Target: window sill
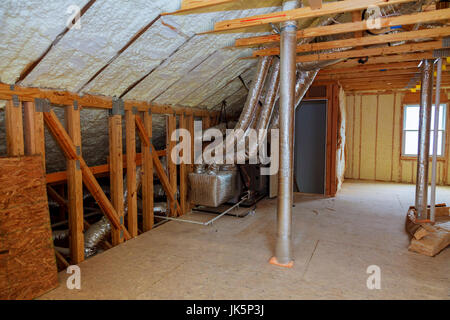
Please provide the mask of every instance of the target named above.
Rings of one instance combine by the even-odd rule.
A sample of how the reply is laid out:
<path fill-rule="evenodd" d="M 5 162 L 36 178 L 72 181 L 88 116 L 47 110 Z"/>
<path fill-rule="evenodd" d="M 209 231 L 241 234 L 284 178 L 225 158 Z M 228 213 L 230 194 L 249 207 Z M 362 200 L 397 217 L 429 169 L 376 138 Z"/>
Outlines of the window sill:
<path fill-rule="evenodd" d="M 400 158 L 400 160 L 404 160 L 417 161 L 418 157 L 416 156 L 408 156 L 402 155 Z M 437 161 L 443 161 L 441 162 L 445 161 L 445 157 L 443 156 L 438 156 L 437 159 Z M 430 161 L 432 161 L 432 157 L 430 157 Z"/>

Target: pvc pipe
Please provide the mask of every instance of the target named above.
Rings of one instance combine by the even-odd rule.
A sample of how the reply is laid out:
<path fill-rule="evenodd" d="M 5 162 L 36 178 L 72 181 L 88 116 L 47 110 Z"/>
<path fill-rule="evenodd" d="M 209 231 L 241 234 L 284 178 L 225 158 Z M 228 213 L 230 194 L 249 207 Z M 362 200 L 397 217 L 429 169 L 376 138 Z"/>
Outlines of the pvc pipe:
<path fill-rule="evenodd" d="M 442 70 L 442 60 L 440 57 L 437 61 L 437 72 L 436 87 L 435 110 L 434 128 L 433 145 L 432 168 L 431 186 L 430 197 L 430 220 L 435 223 L 435 214 L 436 192 L 436 184 L 437 162 L 438 142 L 440 105 L 440 93 Z"/>

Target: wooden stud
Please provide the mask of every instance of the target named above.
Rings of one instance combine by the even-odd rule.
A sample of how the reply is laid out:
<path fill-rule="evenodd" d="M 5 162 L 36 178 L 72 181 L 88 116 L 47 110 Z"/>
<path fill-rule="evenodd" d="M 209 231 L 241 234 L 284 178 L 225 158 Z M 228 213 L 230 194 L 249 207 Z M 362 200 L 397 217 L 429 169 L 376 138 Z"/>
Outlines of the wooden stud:
<path fill-rule="evenodd" d="M 255 16 L 223 21 L 216 23 L 214 27 L 214 32 L 226 31 L 256 26 L 266 25 L 272 23 L 279 23 L 287 21 L 318 17 L 326 15 L 330 15 L 347 12 L 366 9 L 370 6 L 375 6 L 382 7 L 387 5 L 411 2 L 413 0 L 391 0 L 388 2 L 384 0 L 349 0 L 345 1 L 333 2 L 323 4 L 322 8 L 314 10 L 310 7 L 305 7 L 291 10 L 260 15 Z"/>
<path fill-rule="evenodd" d="M 187 213 L 187 166 L 183 161 L 180 165 L 180 199 L 181 211 L 183 215 Z M 180 129 L 187 129 L 187 119 L 186 117 L 183 113 L 180 117 L 179 121 L 180 125 Z M 184 155 L 182 149 L 180 156 L 183 157 Z M 182 140 L 185 137 L 181 137 Z"/>
<path fill-rule="evenodd" d="M 123 235 L 121 233 L 124 223 L 124 209 L 123 186 L 123 157 L 122 134 L 122 115 L 113 115 L 109 117 L 109 153 L 110 175 L 110 182 L 111 202 L 116 212 L 122 227 L 114 230 L 112 230 L 112 243 L 114 246 L 123 242 Z"/>
<path fill-rule="evenodd" d="M 96 201 L 102 211 L 108 218 L 114 228 L 123 230 L 125 239 L 130 240 L 130 235 L 127 229 L 121 224 L 116 211 L 106 196 L 95 178 L 95 176 L 87 165 L 82 156 L 77 155 L 76 148 L 72 140 L 64 128 L 59 121 L 53 110 L 44 113 L 44 120 L 50 132 L 57 142 L 64 154 L 66 159 L 79 160 L 83 176 L 83 181 L 86 186 Z"/>
<path fill-rule="evenodd" d="M 173 133 L 176 129 L 176 115 L 168 115 L 166 118 L 166 138 L 167 144 L 166 142 L 167 158 L 166 156 L 168 173 L 172 192 L 176 199 L 177 187 L 177 167 L 172 158 L 172 152 L 176 145 L 176 142 L 171 139 Z M 175 207 L 175 202 L 169 199 L 168 202 L 169 216 L 176 216 L 177 211 Z"/>
<path fill-rule="evenodd" d="M 128 230 L 133 238 L 138 235 L 138 228 L 137 205 L 137 192 L 136 169 L 136 132 L 135 119 L 136 117 L 132 110 L 127 110 L 125 113 L 126 135 L 126 144 L 127 182 L 127 210 L 128 214 L 127 216 Z"/>
<path fill-rule="evenodd" d="M 7 101 L 5 111 L 6 138 L 7 146 L 7 153 L 9 157 L 15 157 L 24 155 L 24 141 L 23 130 L 22 107 L 22 103 L 19 101 L 15 101 L 19 103 L 17 105 L 12 101 Z"/>
<path fill-rule="evenodd" d="M 179 204 L 172 191 L 173 189 L 170 182 L 168 177 L 165 172 L 161 162 L 158 157 L 156 153 L 152 153 L 153 162 L 155 171 L 169 200 L 175 203 L 176 205 L 176 213 L 173 215 L 181 215 L 181 208 Z M 152 148 L 154 148 L 153 146 L 152 144 Z"/>
<path fill-rule="evenodd" d="M 81 263 L 84 259 L 84 246 L 83 223 L 84 216 L 83 207 L 83 183 L 81 170 L 77 159 L 68 159 L 66 162 L 67 171 L 68 193 L 68 204 L 70 252 L 71 261 L 75 264 Z M 81 155 L 81 136 L 80 113 L 80 109 L 78 105 L 65 107 L 65 116 L 67 132 L 76 147 L 76 151 L 80 157 Z"/>
<path fill-rule="evenodd" d="M 152 135 L 152 114 L 148 112 L 144 112 L 144 127 L 138 126 L 140 133 L 142 143 L 141 147 L 143 155 L 143 178 L 142 182 L 143 206 L 143 231 L 145 232 L 151 230 L 154 225 L 154 203 L 153 180 L 153 159 L 152 155 L 156 153 L 151 143 Z M 136 116 L 137 121 L 136 123 L 142 123 L 141 117 Z"/>
<path fill-rule="evenodd" d="M 422 12 L 414 14 L 382 18 L 379 19 L 381 28 L 415 24 L 446 20 L 450 19 L 450 9 L 444 9 L 428 12 Z M 369 30 L 373 27 L 365 21 L 337 24 L 304 29 L 297 32 L 297 38 L 308 38 L 321 36 L 332 35 Z M 245 47 L 273 43 L 280 43 L 280 35 L 269 35 L 267 36 L 260 36 L 248 38 L 237 39 L 235 45 L 237 47 Z"/>
<path fill-rule="evenodd" d="M 24 147 L 25 155 L 36 155 L 36 130 L 35 126 L 36 124 L 35 115 L 36 115 L 34 103 L 30 102 L 23 102 L 23 110 L 24 114 L 23 118 L 24 120 Z"/>

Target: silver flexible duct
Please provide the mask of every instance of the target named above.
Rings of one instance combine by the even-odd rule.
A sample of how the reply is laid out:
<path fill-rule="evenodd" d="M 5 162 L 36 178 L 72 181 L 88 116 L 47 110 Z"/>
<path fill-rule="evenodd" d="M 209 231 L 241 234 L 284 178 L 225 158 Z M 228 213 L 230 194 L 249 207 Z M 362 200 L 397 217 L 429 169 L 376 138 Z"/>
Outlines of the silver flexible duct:
<path fill-rule="evenodd" d="M 425 220 L 427 217 L 428 178 L 429 157 L 430 141 L 430 134 L 431 122 L 433 90 L 433 60 L 422 60 L 421 101 L 419 115 L 419 136 L 416 186 L 415 205 L 418 215 L 418 219 Z"/>
<path fill-rule="evenodd" d="M 265 101 L 263 107 L 261 111 L 257 117 L 255 117 L 256 121 L 255 129 L 257 130 L 258 137 L 257 144 L 249 145 L 248 157 L 250 158 L 254 157 L 257 153 L 258 147 L 258 143 L 261 142 L 266 138 L 269 122 L 272 116 L 276 101 L 277 103 L 280 84 L 280 62 L 277 58 L 273 65 L 267 88 L 266 93 Z"/>

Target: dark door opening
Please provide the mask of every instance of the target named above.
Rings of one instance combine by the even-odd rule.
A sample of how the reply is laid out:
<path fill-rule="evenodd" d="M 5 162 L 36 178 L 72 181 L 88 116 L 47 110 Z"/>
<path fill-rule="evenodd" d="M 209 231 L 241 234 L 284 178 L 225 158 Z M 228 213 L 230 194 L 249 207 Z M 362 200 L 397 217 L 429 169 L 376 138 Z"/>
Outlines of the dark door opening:
<path fill-rule="evenodd" d="M 304 101 L 296 110 L 295 120 L 294 171 L 295 182 L 294 190 L 304 193 L 325 194 L 326 158 L 327 115 L 327 100 L 319 100 L 317 101 Z"/>

